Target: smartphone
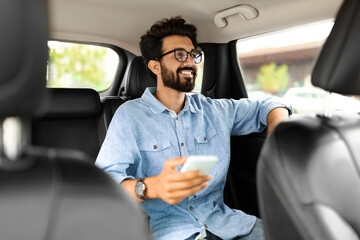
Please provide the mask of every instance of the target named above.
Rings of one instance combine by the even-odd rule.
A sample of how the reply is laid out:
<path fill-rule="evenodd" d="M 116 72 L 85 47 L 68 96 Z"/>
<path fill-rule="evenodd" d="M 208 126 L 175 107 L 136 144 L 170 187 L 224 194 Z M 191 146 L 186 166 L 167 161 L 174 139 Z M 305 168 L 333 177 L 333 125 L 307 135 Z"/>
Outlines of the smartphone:
<path fill-rule="evenodd" d="M 218 160 L 218 157 L 216 156 L 190 156 L 184 164 L 180 171 L 181 172 L 191 171 L 200 170 L 202 171 L 203 175 L 208 175 L 211 171 L 214 166 Z"/>

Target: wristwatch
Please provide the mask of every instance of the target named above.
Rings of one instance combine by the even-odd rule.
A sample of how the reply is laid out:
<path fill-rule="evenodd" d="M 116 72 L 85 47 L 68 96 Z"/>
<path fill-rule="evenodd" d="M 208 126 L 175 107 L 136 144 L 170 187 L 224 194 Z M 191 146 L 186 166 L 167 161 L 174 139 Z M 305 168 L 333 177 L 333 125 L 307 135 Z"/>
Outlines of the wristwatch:
<path fill-rule="evenodd" d="M 135 192 L 138 198 L 143 199 L 141 200 L 146 200 L 145 196 L 146 186 L 143 180 L 145 179 L 141 178 L 136 182 L 135 188 Z"/>

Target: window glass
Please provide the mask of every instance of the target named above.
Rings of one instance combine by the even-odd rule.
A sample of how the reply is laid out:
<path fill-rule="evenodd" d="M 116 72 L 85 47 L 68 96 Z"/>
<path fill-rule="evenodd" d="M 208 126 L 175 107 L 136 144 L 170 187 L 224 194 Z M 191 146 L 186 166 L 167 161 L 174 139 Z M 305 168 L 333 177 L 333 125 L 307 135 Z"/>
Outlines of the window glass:
<path fill-rule="evenodd" d="M 237 41 L 237 52 L 240 66 L 246 86 L 249 98 L 261 98 L 269 96 L 276 96 L 281 98 L 292 105 L 295 113 L 322 112 L 324 109 L 326 101 L 326 92 L 319 88 L 314 87 L 311 83 L 311 72 L 316 59 L 324 43 L 330 32 L 333 25 L 333 21 L 326 21 L 259 36 L 243 40 Z M 358 98 L 349 96 L 344 96 L 337 94 L 332 94 L 332 108 L 335 110 L 346 110 L 360 112 L 360 102 Z"/>
<path fill-rule="evenodd" d="M 47 79 L 47 87 L 78 88 L 92 88 L 100 92 L 109 88 L 114 80 L 119 63 L 119 57 L 117 53 L 110 48 L 96 45 L 73 43 L 56 41 L 48 41 L 49 53 L 49 59 Z"/>
<path fill-rule="evenodd" d="M 201 93 L 202 84 L 203 76 L 203 70 L 205 58 L 204 53 L 202 57 L 202 62 L 196 65 L 198 66 L 197 75 L 195 82 L 195 87 L 192 92 L 193 93 Z"/>

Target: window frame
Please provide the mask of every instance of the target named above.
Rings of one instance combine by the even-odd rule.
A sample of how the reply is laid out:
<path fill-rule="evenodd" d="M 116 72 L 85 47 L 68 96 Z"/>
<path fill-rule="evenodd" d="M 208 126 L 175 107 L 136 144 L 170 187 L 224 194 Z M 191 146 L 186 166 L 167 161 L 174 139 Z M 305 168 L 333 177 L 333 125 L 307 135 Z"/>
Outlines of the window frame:
<path fill-rule="evenodd" d="M 95 46 L 104 47 L 108 48 L 114 51 L 117 55 L 119 59 L 119 61 L 115 72 L 113 81 L 112 82 L 108 88 L 98 92 L 101 97 L 111 95 L 117 95 L 121 83 L 125 74 L 125 73 L 127 66 L 128 61 L 128 57 L 125 50 L 121 48 L 111 44 L 93 42 L 81 41 L 68 40 L 53 38 L 49 38 L 48 41 L 56 41 L 66 43 L 89 45 Z M 49 60 L 47 61 L 50 61 L 50 57 L 49 55 Z"/>

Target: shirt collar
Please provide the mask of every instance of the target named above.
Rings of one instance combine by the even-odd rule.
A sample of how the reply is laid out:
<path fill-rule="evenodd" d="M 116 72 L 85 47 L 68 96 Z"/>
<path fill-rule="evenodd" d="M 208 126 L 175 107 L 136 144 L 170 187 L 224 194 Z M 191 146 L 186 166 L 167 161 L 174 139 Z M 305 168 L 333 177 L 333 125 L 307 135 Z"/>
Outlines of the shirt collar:
<path fill-rule="evenodd" d="M 167 108 L 153 96 L 156 92 L 157 88 L 155 87 L 147 87 L 141 98 L 154 114 L 158 114 L 161 113 L 166 110 L 171 111 Z M 188 94 L 186 94 L 184 107 L 181 112 L 185 112 L 185 111 L 189 110 L 193 113 L 197 113 L 196 107 L 194 106 L 192 97 Z"/>
<path fill-rule="evenodd" d="M 197 113 L 197 109 L 195 103 L 194 105 L 194 101 L 191 95 L 190 94 L 186 94 L 185 100 L 184 111 L 185 109 L 188 110 L 188 109 L 193 113 Z"/>

